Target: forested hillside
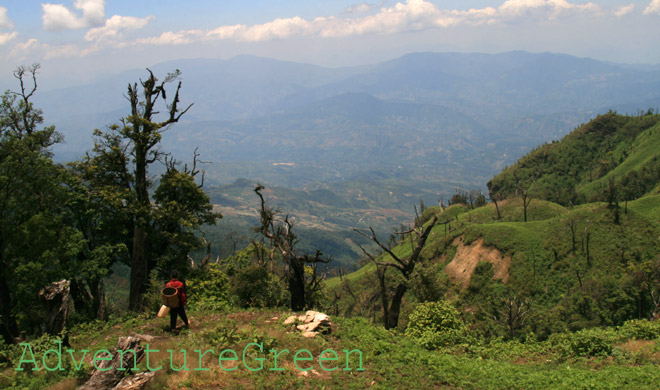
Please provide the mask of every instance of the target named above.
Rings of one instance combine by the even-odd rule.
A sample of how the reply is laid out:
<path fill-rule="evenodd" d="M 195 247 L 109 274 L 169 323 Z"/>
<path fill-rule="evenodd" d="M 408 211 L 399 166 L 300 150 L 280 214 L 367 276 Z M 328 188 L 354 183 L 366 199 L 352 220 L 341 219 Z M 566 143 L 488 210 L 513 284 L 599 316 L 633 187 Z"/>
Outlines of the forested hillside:
<path fill-rule="evenodd" d="M 660 180 L 660 163 L 658 153 L 660 145 L 660 116 L 649 110 L 646 114 L 635 116 L 624 116 L 611 112 L 600 116 L 576 129 L 560 141 L 543 145 L 522 158 L 512 166 L 505 169 L 487 183 L 492 197 L 502 199 L 522 194 L 524 190 L 536 197 L 552 201 L 564 205 L 577 204 L 599 200 L 626 201 L 636 199 L 653 190 Z"/>
<path fill-rule="evenodd" d="M 434 216 L 442 223 L 433 229 L 408 284 L 409 291 L 404 300 L 410 310 L 419 302 L 448 299 L 461 308 L 473 331 L 486 337 L 530 337 L 546 338 L 559 331 L 572 331 L 597 326 L 617 326 L 628 320 L 654 317 L 658 312 L 660 284 L 660 196 L 656 194 L 659 173 L 658 165 L 659 116 L 651 113 L 632 117 L 609 113 L 581 126 L 562 140 L 539 147 L 489 182 L 491 197 L 498 201 L 476 208 L 457 203 L 445 209 L 428 208 L 416 223 L 420 227 Z M 401 275 L 392 267 L 382 268 L 375 263 L 394 261 L 385 253 L 356 272 L 327 282 L 337 313 L 380 317 L 381 306 L 375 298 L 384 293 L 377 285 L 384 271 L 393 289 Z M 398 256 L 409 256 L 413 243 L 403 239 L 393 250 Z M 524 318 L 513 318 L 510 310 L 527 314 Z"/>

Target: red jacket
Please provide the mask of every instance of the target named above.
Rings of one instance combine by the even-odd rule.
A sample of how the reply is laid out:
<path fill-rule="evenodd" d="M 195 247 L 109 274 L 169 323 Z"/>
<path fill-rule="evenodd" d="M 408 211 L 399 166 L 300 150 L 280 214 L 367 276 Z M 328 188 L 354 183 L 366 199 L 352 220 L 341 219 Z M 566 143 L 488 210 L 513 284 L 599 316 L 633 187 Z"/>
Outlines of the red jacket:
<path fill-rule="evenodd" d="M 169 287 L 176 288 L 178 292 L 179 300 L 179 304 L 180 306 L 184 306 L 187 304 L 187 300 L 184 289 L 184 284 L 180 281 L 176 279 L 173 279 L 167 283 L 165 287 Z"/>

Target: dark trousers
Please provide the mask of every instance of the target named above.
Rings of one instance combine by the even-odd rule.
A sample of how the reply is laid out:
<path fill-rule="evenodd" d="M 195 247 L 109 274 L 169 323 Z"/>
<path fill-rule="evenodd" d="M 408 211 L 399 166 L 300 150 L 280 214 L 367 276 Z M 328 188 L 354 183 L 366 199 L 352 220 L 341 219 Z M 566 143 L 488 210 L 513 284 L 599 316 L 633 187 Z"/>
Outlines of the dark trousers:
<path fill-rule="evenodd" d="M 184 306 L 180 306 L 176 308 L 171 308 L 169 313 L 170 315 L 170 327 L 173 331 L 176 327 L 177 317 L 177 315 L 179 315 L 186 326 L 190 325 L 189 324 L 185 311 Z"/>

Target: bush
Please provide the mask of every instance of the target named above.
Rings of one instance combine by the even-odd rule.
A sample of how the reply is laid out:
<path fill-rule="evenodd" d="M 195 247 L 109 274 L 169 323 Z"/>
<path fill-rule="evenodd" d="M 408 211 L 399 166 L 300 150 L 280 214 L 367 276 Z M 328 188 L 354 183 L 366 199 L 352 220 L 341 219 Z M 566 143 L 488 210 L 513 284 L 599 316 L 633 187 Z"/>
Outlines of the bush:
<path fill-rule="evenodd" d="M 571 341 L 571 349 L 576 356 L 607 356 L 611 355 L 613 346 L 614 336 L 612 331 L 599 329 L 596 329 L 583 330 L 572 334 Z"/>
<path fill-rule="evenodd" d="M 229 295 L 230 285 L 229 280 L 225 273 L 220 269 L 219 265 L 214 263 L 208 265 L 206 269 L 200 271 L 191 277 L 186 283 L 188 291 L 188 299 L 189 303 L 197 308 L 201 308 L 213 310 L 221 310 L 225 309 L 229 301 Z"/>
<path fill-rule="evenodd" d="M 287 291 L 279 277 L 268 272 L 264 267 L 254 264 L 238 270 L 237 269 L 233 279 L 233 291 L 240 307 L 276 307 L 284 304 L 288 300 L 287 295 Z"/>
<path fill-rule="evenodd" d="M 646 320 L 631 320 L 626 322 L 620 327 L 618 329 L 621 338 L 626 340 L 631 339 L 650 340 L 657 339 L 660 335 L 660 322 L 653 322 Z"/>
<path fill-rule="evenodd" d="M 612 355 L 613 345 L 617 338 L 615 332 L 610 329 L 603 329 L 593 328 L 579 331 L 574 333 L 560 334 L 552 335 L 549 340 L 551 344 L 559 349 L 561 353 L 578 357 L 597 356 L 608 356 Z"/>
<path fill-rule="evenodd" d="M 457 309 L 449 303 L 445 301 L 425 303 L 418 305 L 410 315 L 408 324 L 405 333 L 427 349 L 435 349 L 460 343 L 466 340 L 467 336 L 467 327 L 463 321 Z"/>

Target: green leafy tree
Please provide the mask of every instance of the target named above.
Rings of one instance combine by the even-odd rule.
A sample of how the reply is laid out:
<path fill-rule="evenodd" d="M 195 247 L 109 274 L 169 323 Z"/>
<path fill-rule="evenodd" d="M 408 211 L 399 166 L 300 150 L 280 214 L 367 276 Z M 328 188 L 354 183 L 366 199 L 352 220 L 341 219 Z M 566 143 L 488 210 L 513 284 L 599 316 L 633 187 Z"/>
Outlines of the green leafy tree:
<path fill-rule="evenodd" d="M 202 184 L 196 184 L 198 156 L 195 152 L 192 170 L 178 164 L 156 148 L 162 137 L 162 133 L 179 120 L 193 105 L 179 111 L 181 81 L 179 81 L 172 100 L 167 100 L 166 86 L 180 78 L 179 70 L 168 74 L 161 83 L 149 69 L 147 79 L 138 83 L 129 84 L 127 97 L 130 104 L 131 114 L 122 120 L 122 126 L 111 126 L 105 131 L 95 130 L 96 141 L 94 150 L 79 163 L 87 173 L 94 188 L 118 207 L 118 214 L 110 217 L 120 221 L 122 240 L 128 250 L 127 262 L 131 269 L 129 310 L 138 311 L 143 308 L 143 295 L 148 289 L 150 272 L 155 269 L 184 269 L 188 252 L 200 246 L 202 241 L 193 233 L 204 223 L 214 223 L 220 215 L 213 212 L 208 198 L 201 188 Z M 150 195 L 153 184 L 148 177 L 149 167 L 158 160 L 166 165 L 166 173 L 162 175 L 158 188 Z M 166 110 L 165 116 L 158 120 L 163 105 Z"/>
<path fill-rule="evenodd" d="M 31 100 L 37 89 L 37 75 L 39 64 L 28 67 L 21 66 L 13 73 L 20 86 L 19 92 L 7 91 L 2 96 L 0 104 L 0 331 L 4 340 L 11 343 L 21 330 L 38 332 L 45 322 L 37 297 L 39 289 L 59 278 L 70 276 L 84 245 L 84 237 L 70 222 L 70 199 L 72 195 L 68 172 L 62 167 L 53 163 L 49 147 L 62 139 L 53 126 L 39 127 L 43 122 L 42 111 L 34 107 Z"/>

